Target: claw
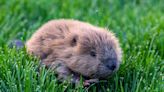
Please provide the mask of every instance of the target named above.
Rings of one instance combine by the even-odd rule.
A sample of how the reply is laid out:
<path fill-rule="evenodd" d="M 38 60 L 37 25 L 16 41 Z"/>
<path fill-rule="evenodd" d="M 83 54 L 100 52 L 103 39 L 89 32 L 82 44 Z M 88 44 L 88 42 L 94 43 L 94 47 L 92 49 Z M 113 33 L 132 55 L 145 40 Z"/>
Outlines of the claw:
<path fill-rule="evenodd" d="M 83 84 L 85 87 L 89 86 L 94 83 L 98 83 L 99 81 L 99 79 L 88 79 L 90 80 L 85 80 Z"/>

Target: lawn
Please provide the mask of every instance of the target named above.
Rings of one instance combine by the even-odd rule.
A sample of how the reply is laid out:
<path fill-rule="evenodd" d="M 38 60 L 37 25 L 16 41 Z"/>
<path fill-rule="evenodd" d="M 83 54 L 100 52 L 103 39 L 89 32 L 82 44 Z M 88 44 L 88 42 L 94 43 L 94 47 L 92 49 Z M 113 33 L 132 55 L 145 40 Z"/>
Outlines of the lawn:
<path fill-rule="evenodd" d="M 84 92 L 86 91 L 95 92 L 98 90 L 102 92 L 164 92 L 164 0 L 0 0 L 0 92 L 62 92 L 66 91 L 69 92 Z M 114 32 L 119 39 L 121 46 L 123 50 L 123 58 L 121 66 L 118 72 L 108 79 L 108 83 L 102 82 L 98 85 L 95 84 L 88 88 L 83 88 L 81 84 L 75 86 L 68 83 L 58 83 L 53 73 L 43 67 L 42 71 L 39 74 L 37 70 L 39 60 L 36 58 L 27 54 L 24 48 L 18 50 L 14 48 L 12 49 L 8 48 L 8 44 L 9 44 L 15 39 L 19 39 L 25 42 L 41 25 L 49 20 L 54 19 L 59 19 L 62 18 L 77 19 L 83 21 L 88 22 L 97 26 L 107 28 Z"/>

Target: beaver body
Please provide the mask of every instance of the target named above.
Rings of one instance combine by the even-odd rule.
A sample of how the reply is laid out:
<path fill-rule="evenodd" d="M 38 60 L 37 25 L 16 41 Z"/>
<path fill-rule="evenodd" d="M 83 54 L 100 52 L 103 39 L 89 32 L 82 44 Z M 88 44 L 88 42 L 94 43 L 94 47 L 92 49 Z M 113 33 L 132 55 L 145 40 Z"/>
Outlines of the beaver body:
<path fill-rule="evenodd" d="M 121 55 L 122 57 L 121 50 L 118 40 L 114 35 L 114 34 L 106 29 L 94 26 L 88 23 L 82 22 L 75 20 L 66 20 L 62 19 L 60 20 L 54 20 L 50 21 L 39 28 L 26 43 L 27 52 L 40 58 L 42 63 L 48 67 L 52 68 L 58 75 L 59 79 L 66 79 L 70 74 L 75 73 L 81 74 L 81 75 L 92 79 L 93 78 L 102 79 L 106 78 L 118 70 L 121 60 Z"/>

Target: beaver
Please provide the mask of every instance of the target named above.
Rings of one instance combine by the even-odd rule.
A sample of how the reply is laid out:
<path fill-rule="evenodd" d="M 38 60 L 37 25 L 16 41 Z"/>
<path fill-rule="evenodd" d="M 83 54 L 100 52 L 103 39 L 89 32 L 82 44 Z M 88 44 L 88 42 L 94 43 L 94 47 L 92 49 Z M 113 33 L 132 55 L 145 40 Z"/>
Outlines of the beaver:
<path fill-rule="evenodd" d="M 26 43 L 27 52 L 38 57 L 41 61 L 41 65 L 42 64 L 51 69 L 56 73 L 57 73 L 60 80 L 64 80 L 68 79 L 68 76 L 73 75 L 71 78 L 73 82 L 79 82 L 79 75 L 83 75 L 82 76 L 90 79 L 91 80 L 96 81 L 93 79 L 105 79 L 112 75 L 112 74 L 118 70 L 121 60 L 122 55 L 122 51 L 118 40 L 112 32 L 107 30 L 108 29 L 97 27 L 95 26 L 85 22 L 81 22 L 77 20 L 65 19 L 60 19 L 56 20 L 51 20 L 39 28 Z"/>

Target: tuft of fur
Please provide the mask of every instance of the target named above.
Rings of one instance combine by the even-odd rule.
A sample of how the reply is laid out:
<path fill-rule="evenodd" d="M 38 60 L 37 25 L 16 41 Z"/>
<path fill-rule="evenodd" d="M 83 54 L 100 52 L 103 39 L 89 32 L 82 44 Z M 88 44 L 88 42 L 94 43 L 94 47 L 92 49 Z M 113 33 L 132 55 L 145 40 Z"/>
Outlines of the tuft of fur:
<path fill-rule="evenodd" d="M 27 52 L 36 56 L 40 58 L 43 64 L 51 68 L 58 74 L 60 79 L 66 79 L 68 75 L 75 73 L 81 74 L 81 75 L 89 78 L 93 78 L 102 79 L 106 78 L 118 70 L 121 60 L 122 54 L 118 39 L 116 38 L 114 34 L 106 29 L 94 26 L 88 23 L 82 22 L 75 20 L 69 20 L 62 19 L 58 20 L 52 20 L 45 24 L 37 30 L 27 42 L 26 44 Z"/>

